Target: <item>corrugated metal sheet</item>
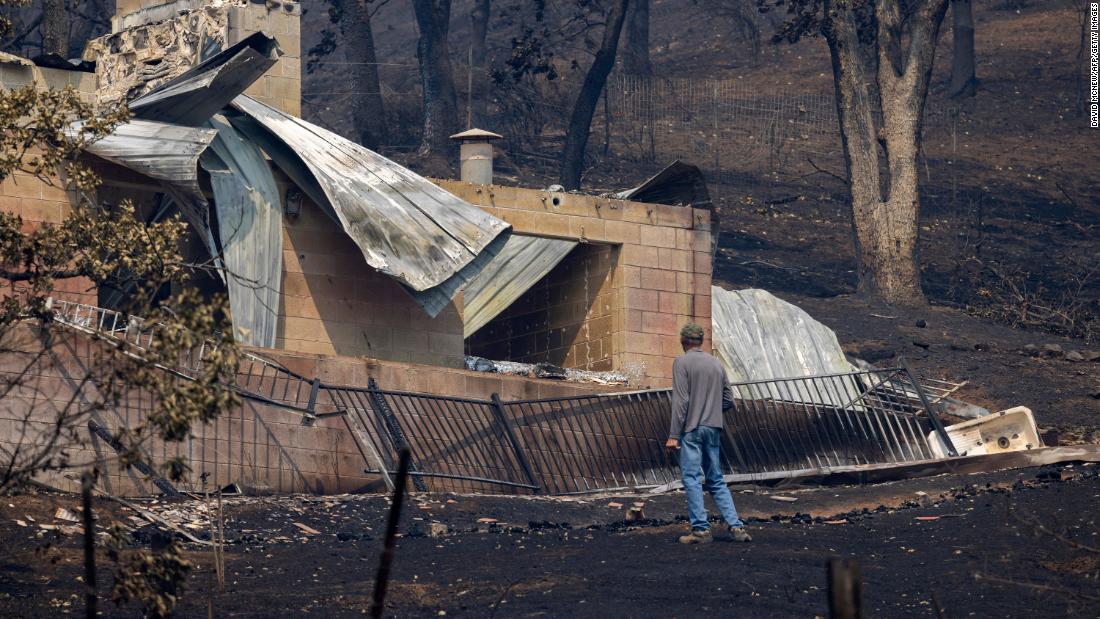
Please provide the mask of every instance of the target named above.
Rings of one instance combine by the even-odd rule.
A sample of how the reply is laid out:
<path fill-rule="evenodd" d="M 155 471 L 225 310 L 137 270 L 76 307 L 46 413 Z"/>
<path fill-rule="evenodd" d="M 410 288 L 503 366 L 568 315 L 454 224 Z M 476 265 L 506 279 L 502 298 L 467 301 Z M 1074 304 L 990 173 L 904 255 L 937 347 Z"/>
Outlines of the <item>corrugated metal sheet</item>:
<path fill-rule="evenodd" d="M 676 160 L 637 187 L 616 193 L 612 197 L 619 199 L 661 204 L 691 206 L 698 208 L 710 207 L 711 201 L 704 177 L 700 169 L 696 166 Z"/>
<path fill-rule="evenodd" d="M 132 120 L 117 126 L 112 133 L 90 144 L 85 151 L 183 191 L 200 193 L 197 175 L 198 158 L 218 133 L 211 129 L 186 127 L 145 120 Z M 70 131 L 76 132 L 81 129 L 77 123 Z"/>
<path fill-rule="evenodd" d="M 511 234 L 497 255 L 491 259 L 465 289 L 464 302 L 464 337 L 469 337 L 502 312 L 560 263 L 570 251 L 579 244 L 575 241 Z"/>
<path fill-rule="evenodd" d="M 312 174 L 343 228 L 360 248 L 367 263 L 416 291 L 423 291 L 444 283 L 468 264 L 498 236 L 510 226 L 390 160 L 322 128 L 289 115 L 242 95 L 233 100 L 233 106 L 254 120 L 297 155 Z"/>
<path fill-rule="evenodd" d="M 742 383 L 752 381 L 845 373 L 855 371 L 844 354 L 833 331 L 814 319 L 801 309 L 774 296 L 765 290 L 755 289 L 729 291 L 712 286 L 712 341 L 717 356 L 723 364 L 732 383 Z M 774 392 L 772 397 L 782 400 L 796 399 L 824 404 L 843 405 L 858 393 L 815 393 L 797 394 Z"/>
<path fill-rule="evenodd" d="M 227 49 L 196 65 L 181 75 L 131 102 L 128 107 L 136 118 L 193 126 L 200 125 L 222 109 L 260 77 L 277 61 L 281 53 L 275 39 L 258 31 Z"/>
<path fill-rule="evenodd" d="M 323 189 L 299 155 L 276 136 L 267 130 L 256 120 L 232 110 L 226 115 L 232 125 L 262 149 L 305 195 L 325 212 L 335 223 L 340 224 L 340 220 L 331 206 Z"/>
<path fill-rule="evenodd" d="M 282 215 L 279 191 L 268 163 L 259 149 L 243 137 L 220 115 L 207 120 L 208 126 L 218 131 L 218 135 L 201 159 L 203 167 L 209 172 L 215 199 L 215 206 L 235 334 L 239 343 L 274 348 L 275 342 L 282 271 Z"/>
<path fill-rule="evenodd" d="M 112 133 L 95 141 L 85 148 L 85 152 L 125 167 L 160 182 L 188 221 L 196 230 L 216 262 L 218 254 L 207 217 L 208 205 L 198 184 L 198 159 L 218 134 L 212 129 L 187 127 L 144 120 L 132 120 L 116 127 Z M 70 131 L 80 132 L 80 123 L 71 126 Z"/>
<path fill-rule="evenodd" d="M 427 289 L 423 291 L 417 291 L 403 284 L 404 289 L 424 310 L 431 317 L 437 316 L 452 300 L 457 293 L 464 288 L 494 259 L 504 246 L 511 234 L 509 230 L 499 235 L 491 242 L 472 260 L 456 273 L 439 285 Z"/>

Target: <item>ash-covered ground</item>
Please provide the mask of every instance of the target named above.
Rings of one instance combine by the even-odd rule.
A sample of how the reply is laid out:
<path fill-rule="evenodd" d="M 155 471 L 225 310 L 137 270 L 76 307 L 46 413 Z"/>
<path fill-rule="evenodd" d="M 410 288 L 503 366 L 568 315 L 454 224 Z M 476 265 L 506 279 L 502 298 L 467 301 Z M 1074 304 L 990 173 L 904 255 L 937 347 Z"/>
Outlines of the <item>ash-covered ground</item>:
<path fill-rule="evenodd" d="M 388 616 L 574 616 L 673 617 L 754 615 L 807 617 L 827 615 L 825 561 L 834 556 L 858 558 L 864 577 L 865 616 L 1096 616 L 1100 608 L 1100 535 L 1095 508 L 1100 502 L 1100 477 L 1095 465 L 1045 467 L 966 476 L 951 475 L 866 486 L 802 488 L 735 488 L 735 498 L 756 539 L 741 545 L 723 538 L 707 546 L 682 546 L 675 539 L 685 528 L 682 494 L 595 497 L 567 499 L 413 494 L 406 503 L 387 600 Z M 330 497 L 230 497 L 225 499 L 226 587 L 217 592 L 210 549 L 189 541 L 186 555 L 195 564 L 177 616 L 301 616 L 356 616 L 367 612 L 380 555 L 389 499 L 372 494 Z M 58 507 L 76 512 L 78 497 L 48 493 L 7 497 L 0 504 L 0 615 L 31 617 L 83 613 L 81 535 L 52 530 Z M 204 540 L 210 524 L 203 501 L 188 500 L 139 504 Z M 97 500 L 97 514 L 131 523 L 139 540 L 150 535 L 154 528 L 115 503 Z M 102 603 L 106 616 L 138 616 L 141 608 Z M 109 589 L 111 564 L 102 552 L 98 558 L 100 588 Z M 626 512 L 640 501 L 644 520 L 627 522 Z"/>

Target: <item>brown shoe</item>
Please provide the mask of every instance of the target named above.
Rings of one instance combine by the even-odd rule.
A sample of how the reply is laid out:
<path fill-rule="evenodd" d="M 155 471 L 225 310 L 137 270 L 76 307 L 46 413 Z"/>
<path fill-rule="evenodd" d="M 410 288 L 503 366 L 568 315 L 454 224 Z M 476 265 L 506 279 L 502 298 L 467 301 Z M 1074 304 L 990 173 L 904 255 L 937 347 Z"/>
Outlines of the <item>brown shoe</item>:
<path fill-rule="evenodd" d="M 683 544 L 705 544 L 713 541 L 713 537 L 710 530 L 697 530 L 693 529 L 691 532 L 679 538 L 679 542 Z"/>
<path fill-rule="evenodd" d="M 752 537 L 743 526 L 738 528 L 730 528 L 730 534 L 733 541 L 738 542 L 752 542 Z"/>

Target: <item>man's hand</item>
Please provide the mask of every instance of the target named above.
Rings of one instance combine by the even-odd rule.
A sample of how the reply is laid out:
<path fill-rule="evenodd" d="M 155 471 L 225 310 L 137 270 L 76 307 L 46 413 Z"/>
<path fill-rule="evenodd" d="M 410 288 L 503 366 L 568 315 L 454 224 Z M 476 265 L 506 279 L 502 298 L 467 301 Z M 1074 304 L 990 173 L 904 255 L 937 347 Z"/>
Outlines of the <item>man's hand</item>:
<path fill-rule="evenodd" d="M 666 449 L 670 451 L 675 451 L 680 449 L 679 440 L 674 438 L 669 438 L 665 444 Z"/>

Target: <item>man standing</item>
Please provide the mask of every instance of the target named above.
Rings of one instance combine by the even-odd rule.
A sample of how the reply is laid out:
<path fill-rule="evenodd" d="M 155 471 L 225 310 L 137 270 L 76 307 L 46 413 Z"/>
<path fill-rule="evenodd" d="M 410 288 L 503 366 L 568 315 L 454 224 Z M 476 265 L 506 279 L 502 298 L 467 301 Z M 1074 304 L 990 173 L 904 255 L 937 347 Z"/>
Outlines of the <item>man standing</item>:
<path fill-rule="evenodd" d="M 723 419 L 723 411 L 733 406 L 733 393 L 724 369 L 717 359 L 701 350 L 705 332 L 698 324 L 689 323 L 680 330 L 681 344 L 685 353 L 676 359 L 673 365 L 672 406 L 671 425 L 666 447 L 671 450 L 681 450 L 679 459 L 692 529 L 690 533 L 679 538 L 681 544 L 708 543 L 713 540 L 704 503 L 702 478 L 728 526 L 734 542 L 750 542 L 751 538 L 738 516 L 731 494 L 723 479 L 719 456 Z"/>

